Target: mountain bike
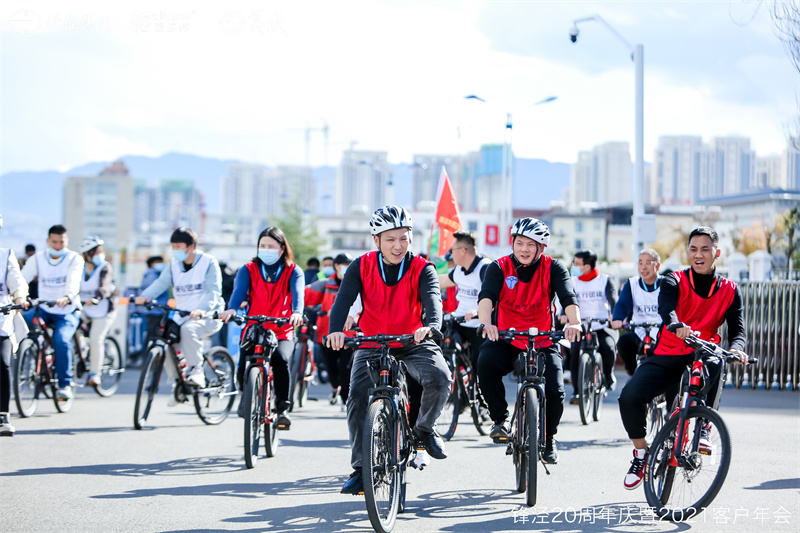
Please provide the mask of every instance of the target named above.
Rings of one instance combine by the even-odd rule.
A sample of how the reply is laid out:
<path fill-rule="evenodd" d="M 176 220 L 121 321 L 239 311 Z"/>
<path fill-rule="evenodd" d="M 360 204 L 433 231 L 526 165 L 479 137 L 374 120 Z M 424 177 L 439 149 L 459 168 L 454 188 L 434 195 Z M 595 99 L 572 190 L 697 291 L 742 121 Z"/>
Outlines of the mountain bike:
<path fill-rule="evenodd" d="M 376 532 L 390 533 L 395 525 L 397 514 L 403 512 L 405 506 L 407 466 L 417 467 L 416 454 L 422 447 L 413 433 L 411 417 L 412 408 L 409 398 L 409 378 L 405 364 L 390 353 L 390 348 L 405 347 L 414 343 L 414 335 L 380 335 L 349 337 L 345 339 L 344 346 L 355 349 L 380 349 L 368 357 L 368 371 L 374 387 L 370 388 L 366 422 L 363 427 L 362 453 L 365 500 L 370 521 Z M 432 329 L 432 336 L 436 339 L 441 338 L 441 333 Z"/>
<path fill-rule="evenodd" d="M 240 350 L 254 350 L 248 360 L 242 394 L 244 421 L 244 458 L 248 470 L 256 465 L 263 435 L 266 457 L 274 457 L 278 447 L 277 433 L 279 429 L 278 422 L 277 402 L 270 359 L 278 344 L 277 336 L 274 331 L 260 327 L 266 323 L 272 323 L 278 326 L 282 326 L 288 323 L 290 319 L 256 315 L 254 316 L 234 316 L 230 319 L 241 325 L 247 323 L 252 324 L 245 330 L 240 343 Z"/>
<path fill-rule="evenodd" d="M 514 373 L 518 378 L 515 408 L 511 420 L 512 428 L 509 439 L 495 439 L 495 443 L 508 443 L 506 455 L 512 455 L 516 472 L 516 487 L 518 492 L 527 492 L 526 500 L 527 506 L 535 506 L 537 498 L 538 463 L 542 462 L 546 474 L 550 474 L 542 458 L 547 439 L 545 418 L 546 414 L 545 382 L 544 373 L 545 369 L 544 352 L 535 348 L 535 340 L 548 340 L 556 342 L 564 338 L 564 331 L 539 331 L 534 327 L 526 332 L 512 330 L 498 330 L 498 339 L 510 343 L 516 340 L 527 340 L 527 350 L 521 351 L 514 363 Z M 482 325 L 478 329 L 479 336 L 483 329 Z"/>
<path fill-rule="evenodd" d="M 492 423 L 485 406 L 479 390 L 476 370 L 472 368 L 469 345 L 463 341 L 456 326 L 465 322 L 464 317 L 456 317 L 450 314 L 445 314 L 443 321 L 443 339 L 441 346 L 444 357 L 447 362 L 453 376 L 450 395 L 437 421 L 437 426 L 446 430 L 439 433 L 444 440 L 450 440 L 455 432 L 460 414 L 469 405 L 474 425 L 479 433 L 484 436 L 488 434 Z"/>
<path fill-rule="evenodd" d="M 293 411 L 295 400 L 298 407 L 303 407 L 308 399 L 309 388 L 313 381 L 317 368 L 314 361 L 314 340 L 316 336 L 317 326 L 308 324 L 308 319 L 304 315 L 304 322 L 298 329 L 297 339 L 291 360 L 290 373 L 290 397 L 289 412 Z"/>
<path fill-rule="evenodd" d="M 663 426 L 668 412 L 667 400 L 665 395 L 661 394 L 649 402 L 647 406 L 647 418 L 646 442 L 651 443 L 658 432 Z M 632 323 L 623 325 L 623 329 L 631 332 L 635 334 L 637 329 L 644 329 L 644 337 L 640 343 L 636 359 L 636 364 L 637 368 L 642 365 L 650 354 L 655 342 L 655 336 L 651 336 L 652 330 L 660 327 L 661 323 Z"/>
<path fill-rule="evenodd" d="M 121 351 L 117 342 L 113 337 L 107 335 L 104 341 L 104 356 L 98 376 L 101 380 L 101 384 L 93 387 L 100 397 L 109 397 L 117 391 L 122 374 L 125 370 L 122 359 Z M 90 325 L 82 320 L 72 339 L 74 348 L 73 353 L 73 376 L 76 381 L 80 380 L 90 370 L 90 351 L 89 347 Z M 79 383 L 79 387 L 84 386 Z"/>
<path fill-rule="evenodd" d="M 660 518 L 675 521 L 687 520 L 702 512 L 714 499 L 723 485 L 730 466 L 732 448 L 729 432 L 722 418 L 717 411 L 705 405 L 705 396 L 703 392 L 703 379 L 704 361 L 715 356 L 722 359 L 720 376 L 724 375 L 726 362 L 741 361 L 738 355 L 725 350 L 714 343 L 702 340 L 693 335 L 684 340 L 686 344 L 696 350 L 689 375 L 682 388 L 679 406 L 656 436 L 649 450 L 644 471 L 644 489 L 647 501 Z M 671 332 L 684 325 L 679 323 L 668 326 Z"/>
<path fill-rule="evenodd" d="M 180 326 L 169 317 L 171 311 L 183 317 L 188 316 L 191 312 L 149 302 L 145 306 L 148 310 L 157 309 L 164 311 L 159 326 L 153 338 L 148 341 L 145 360 L 138 385 L 134 408 L 134 427 L 138 430 L 142 428 L 150 415 L 153 401 L 158 391 L 164 365 L 171 364 L 177 369 L 177 377 L 171 392 L 178 403 L 185 403 L 192 397 L 197 415 L 206 425 L 215 425 L 224 421 L 227 417 L 237 394 L 234 375 L 235 367 L 232 357 L 224 347 L 216 346 L 203 356 L 203 370 L 207 386 L 200 388 L 188 383 L 184 373 L 187 369 L 185 361 L 178 356 L 174 346 L 180 339 Z"/>
<path fill-rule="evenodd" d="M 597 332 L 592 330 L 592 325 L 608 325 L 608 319 L 599 320 L 592 318 L 583 318 L 585 335 L 581 341 L 579 352 L 580 356 L 578 378 L 578 402 L 581 421 L 583 425 L 588 425 L 592 420 L 599 421 L 602 408 L 602 401 L 606 392 L 602 358 L 600 353 Z"/>

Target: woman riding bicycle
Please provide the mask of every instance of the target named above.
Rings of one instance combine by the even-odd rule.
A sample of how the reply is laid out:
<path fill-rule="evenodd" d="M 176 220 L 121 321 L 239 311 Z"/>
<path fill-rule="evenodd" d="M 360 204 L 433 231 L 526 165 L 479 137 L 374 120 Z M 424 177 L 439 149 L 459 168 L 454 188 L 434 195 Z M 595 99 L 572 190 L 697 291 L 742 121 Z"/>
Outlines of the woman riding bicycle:
<path fill-rule="evenodd" d="M 263 324 L 263 328 L 274 330 L 278 339 L 278 345 L 270 360 L 275 385 L 279 429 L 289 429 L 292 420 L 288 416 L 290 377 L 289 364 L 294 346 L 294 328 L 302 324 L 304 303 L 304 275 L 302 269 L 294 263 L 294 255 L 283 231 L 276 227 L 268 227 L 260 233 L 257 242 L 257 256 L 238 270 L 228 309 L 219 315 L 227 323 L 236 312 L 244 301 L 249 301 L 247 315 L 262 315 L 281 318 L 288 317 L 290 322 L 283 326 L 267 323 Z M 249 354 L 242 349 L 236 378 L 242 390 L 244 385 L 244 374 Z"/>
<path fill-rule="evenodd" d="M 81 241 L 79 248 L 85 262 L 80 288 L 80 297 L 83 304 L 83 309 L 81 315 L 82 320 L 91 324 L 89 344 L 90 348 L 90 371 L 86 386 L 101 386 L 100 369 L 105 357 L 104 341 L 116 317 L 115 303 L 112 299 L 114 291 L 114 286 L 111 279 L 113 274 L 111 265 L 105 260 L 104 241 L 96 236 L 88 236 Z"/>

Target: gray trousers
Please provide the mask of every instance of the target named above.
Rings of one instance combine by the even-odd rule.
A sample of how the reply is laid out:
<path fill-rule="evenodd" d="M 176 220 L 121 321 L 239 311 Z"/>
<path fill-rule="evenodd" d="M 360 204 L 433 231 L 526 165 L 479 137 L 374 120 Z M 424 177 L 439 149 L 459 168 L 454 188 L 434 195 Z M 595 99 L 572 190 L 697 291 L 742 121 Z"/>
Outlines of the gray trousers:
<path fill-rule="evenodd" d="M 402 349 L 392 349 L 391 353 L 406 364 L 409 375 L 422 385 L 423 389 L 419 413 L 415 427 L 421 431 L 430 432 L 434 430 L 435 423 L 449 396 L 452 379 L 451 373 L 438 345 L 430 341 Z M 373 385 L 369 375 L 367 365 L 370 355 L 378 353 L 378 349 L 355 351 L 351 372 L 350 392 L 347 402 L 347 418 L 351 448 L 351 464 L 354 469 L 362 468 L 362 428 L 366 418 L 369 398 L 368 391 Z"/>

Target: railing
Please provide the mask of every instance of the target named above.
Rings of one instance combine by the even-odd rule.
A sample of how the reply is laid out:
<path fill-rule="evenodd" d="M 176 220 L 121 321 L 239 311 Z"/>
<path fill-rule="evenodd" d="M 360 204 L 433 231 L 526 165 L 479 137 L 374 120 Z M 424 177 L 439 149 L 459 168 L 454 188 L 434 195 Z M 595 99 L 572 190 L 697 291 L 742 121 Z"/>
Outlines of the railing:
<path fill-rule="evenodd" d="M 744 281 L 738 284 L 743 300 L 744 318 L 747 335 L 747 353 L 752 357 L 758 358 L 758 364 L 748 367 L 730 364 L 725 386 L 734 387 L 785 390 L 796 390 L 798 385 L 800 330 L 800 281 L 782 281 L 748 282 Z"/>

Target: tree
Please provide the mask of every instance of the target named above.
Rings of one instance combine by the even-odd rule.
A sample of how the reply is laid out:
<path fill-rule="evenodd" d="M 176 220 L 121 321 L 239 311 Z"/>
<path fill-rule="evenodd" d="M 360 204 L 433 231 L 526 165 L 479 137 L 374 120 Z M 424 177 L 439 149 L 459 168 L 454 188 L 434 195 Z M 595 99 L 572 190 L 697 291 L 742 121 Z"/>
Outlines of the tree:
<path fill-rule="evenodd" d="M 775 26 L 775 30 L 796 70 L 800 73 L 800 2 L 793 0 L 772 0 L 770 12 Z M 794 149 L 800 150 L 800 113 L 794 117 L 789 128 L 789 140 Z M 800 98 L 797 104 L 800 108 Z"/>
<path fill-rule="evenodd" d="M 795 253 L 800 247 L 800 243 L 796 237 L 797 231 L 800 226 L 800 206 L 796 206 L 792 209 L 787 211 L 783 214 L 784 231 L 788 266 L 791 275 Z"/>
<path fill-rule="evenodd" d="M 282 203 L 283 215 L 274 217 L 274 225 L 280 228 L 284 233 L 293 251 L 296 263 L 302 267 L 309 258 L 317 255 L 323 243 L 319 237 L 313 218 L 303 213 L 300 191 Z"/>

